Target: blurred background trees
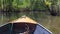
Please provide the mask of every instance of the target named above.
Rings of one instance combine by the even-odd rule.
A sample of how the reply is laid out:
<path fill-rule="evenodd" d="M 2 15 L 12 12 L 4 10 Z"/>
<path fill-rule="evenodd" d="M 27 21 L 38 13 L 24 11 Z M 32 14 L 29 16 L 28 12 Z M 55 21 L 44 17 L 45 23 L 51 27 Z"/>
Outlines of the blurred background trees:
<path fill-rule="evenodd" d="M 28 10 L 30 10 L 35 11 L 33 10 L 38 11 L 40 12 L 41 10 L 43 13 L 43 9 L 45 11 L 46 10 L 50 12 L 52 16 L 53 15 L 55 14 L 56 15 L 60 13 L 59 8 L 60 10 L 60 0 L 0 0 L 0 12 L 2 10 L 6 12 L 12 12 L 12 14 L 15 10 L 15 12 L 18 11 L 20 11 L 16 13 L 23 12 L 26 10 L 27 11 Z"/>
<path fill-rule="evenodd" d="M 15 14 L 15 15 L 20 13 L 21 12 L 42 12 L 40 11 L 45 12 L 46 12 L 46 11 L 50 13 L 50 14 L 54 16 L 59 15 L 60 15 L 60 9 L 59 11 L 60 7 L 60 0 L 0 0 L 0 12 L 4 14 L 6 14 L 6 16 L 10 17 L 11 14 Z"/>

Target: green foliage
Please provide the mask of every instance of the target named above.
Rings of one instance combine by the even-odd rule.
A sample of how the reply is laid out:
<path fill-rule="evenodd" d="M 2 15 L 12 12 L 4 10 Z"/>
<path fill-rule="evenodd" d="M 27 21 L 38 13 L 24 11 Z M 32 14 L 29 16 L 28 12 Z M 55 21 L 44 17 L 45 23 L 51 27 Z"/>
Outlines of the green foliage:
<path fill-rule="evenodd" d="M 12 0 L 0 0 L 0 7 L 1 9 L 5 9 L 9 7 L 10 4 L 11 6 Z"/>
<path fill-rule="evenodd" d="M 32 10 L 35 9 L 45 10 L 46 8 L 45 9 L 46 5 L 44 4 L 44 0 L 33 0 L 32 2 L 31 0 L 31 5 L 32 3 L 31 8 Z"/>
<path fill-rule="evenodd" d="M 9 0 L 3 0 L 3 8 L 7 8 L 7 7 L 9 4 Z"/>
<path fill-rule="evenodd" d="M 49 1 L 45 0 L 45 4 L 48 6 L 51 6 L 52 2 L 48 0 Z"/>
<path fill-rule="evenodd" d="M 21 8 L 25 8 L 30 6 L 30 0 L 13 0 L 12 6 L 15 8 L 20 9 Z"/>
<path fill-rule="evenodd" d="M 0 0 L 0 9 L 4 8 L 3 7 L 3 0 Z"/>

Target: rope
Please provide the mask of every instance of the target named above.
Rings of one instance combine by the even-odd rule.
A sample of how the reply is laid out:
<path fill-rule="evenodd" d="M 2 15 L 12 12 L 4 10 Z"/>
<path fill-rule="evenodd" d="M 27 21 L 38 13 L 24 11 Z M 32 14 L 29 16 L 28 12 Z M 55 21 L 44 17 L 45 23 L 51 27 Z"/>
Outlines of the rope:
<path fill-rule="evenodd" d="M 12 24 L 10 34 L 12 34 L 13 26 L 13 22 Z"/>
<path fill-rule="evenodd" d="M 26 23 L 27 28 L 27 32 L 29 32 L 29 27 Z"/>

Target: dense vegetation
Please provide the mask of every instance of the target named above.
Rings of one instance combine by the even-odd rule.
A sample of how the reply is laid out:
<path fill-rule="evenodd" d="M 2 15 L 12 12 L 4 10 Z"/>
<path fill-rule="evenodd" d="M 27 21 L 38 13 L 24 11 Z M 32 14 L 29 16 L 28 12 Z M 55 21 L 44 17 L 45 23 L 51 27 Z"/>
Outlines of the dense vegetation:
<path fill-rule="evenodd" d="M 55 16 L 60 14 L 60 10 L 58 9 L 60 9 L 60 5 L 58 4 L 60 4 L 60 0 L 0 0 L 0 12 L 7 13 L 8 15 L 11 11 L 11 15 L 13 13 L 26 12 L 32 11 L 30 12 L 35 11 L 40 11 L 38 12 L 43 11 L 41 12 L 46 11 L 50 12 L 51 15 Z"/>

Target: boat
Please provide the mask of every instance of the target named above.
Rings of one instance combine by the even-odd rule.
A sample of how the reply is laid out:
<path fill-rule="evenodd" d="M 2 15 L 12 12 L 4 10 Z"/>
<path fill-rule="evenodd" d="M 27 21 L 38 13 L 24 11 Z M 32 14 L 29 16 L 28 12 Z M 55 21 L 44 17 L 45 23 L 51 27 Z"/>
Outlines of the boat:
<path fill-rule="evenodd" d="M 9 22 L 0 26 L 0 34 L 51 34 L 53 33 L 46 28 L 37 22 L 30 18 L 26 16 L 23 16 L 15 20 Z"/>

